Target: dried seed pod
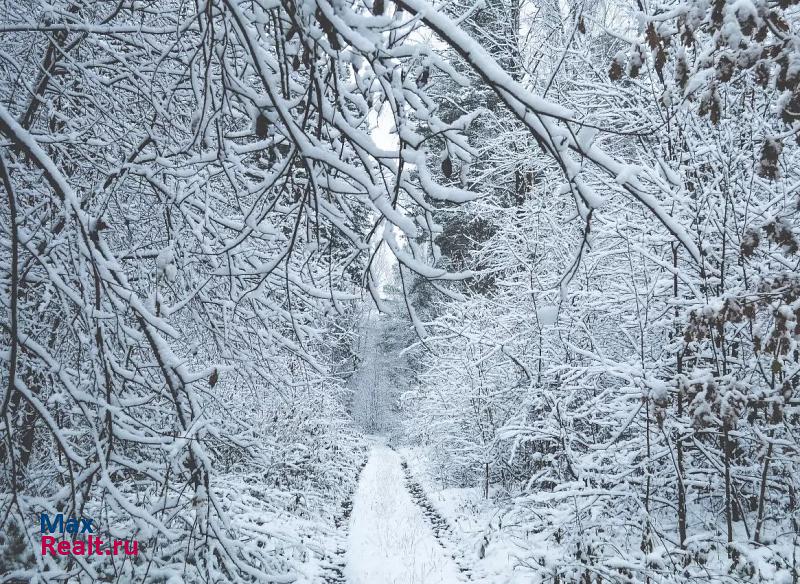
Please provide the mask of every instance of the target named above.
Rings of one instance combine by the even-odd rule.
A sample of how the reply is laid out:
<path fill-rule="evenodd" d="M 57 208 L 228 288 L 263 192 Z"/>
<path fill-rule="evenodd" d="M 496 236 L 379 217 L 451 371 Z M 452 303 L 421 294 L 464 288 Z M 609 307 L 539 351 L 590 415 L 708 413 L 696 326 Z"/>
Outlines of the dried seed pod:
<path fill-rule="evenodd" d="M 773 25 L 777 29 L 782 32 L 786 32 L 790 29 L 789 25 L 783 17 L 776 11 L 772 11 L 769 15 L 768 19 Z"/>
<path fill-rule="evenodd" d="M 638 77 L 641 68 L 646 60 L 644 49 L 639 45 L 635 45 L 628 60 L 628 65 L 627 72 L 630 78 L 634 78 Z"/>
<path fill-rule="evenodd" d="M 711 97 L 710 101 L 709 110 L 709 116 L 712 124 L 717 125 L 721 118 L 721 109 L 719 95 L 715 92 Z"/>
<path fill-rule="evenodd" d="M 666 63 L 667 57 L 666 52 L 663 47 L 659 46 L 656 55 L 654 63 L 655 68 L 659 77 L 663 81 L 663 69 Z"/>
<path fill-rule="evenodd" d="M 677 85 L 683 89 L 685 88 L 688 82 L 688 66 L 684 55 L 681 53 L 678 58 L 675 65 L 675 81 Z"/>
<path fill-rule="evenodd" d="M 430 71 L 429 67 L 425 66 L 420 73 L 416 80 L 416 84 L 418 88 L 422 88 L 428 83 Z"/>
<path fill-rule="evenodd" d="M 779 140 L 772 138 L 767 138 L 763 143 L 758 171 L 759 176 L 772 180 L 776 179 L 779 174 L 779 169 L 778 165 L 779 157 L 782 151 L 782 144 Z"/>
<path fill-rule="evenodd" d="M 622 65 L 624 61 L 624 54 L 618 53 L 612 61 L 610 66 L 608 75 L 611 81 L 617 81 L 622 78 L 624 71 Z"/>
<path fill-rule="evenodd" d="M 792 124 L 800 119 L 800 88 L 794 91 L 790 99 L 781 106 L 781 118 L 784 123 L 788 124 Z"/>
<path fill-rule="evenodd" d="M 799 244 L 790 226 L 784 220 L 779 220 L 775 222 L 774 231 L 772 235 L 772 240 L 786 251 L 791 254 L 797 253 Z"/>
<path fill-rule="evenodd" d="M 254 123 L 255 134 L 259 139 L 263 139 L 267 137 L 268 133 L 269 124 L 269 120 L 263 112 L 259 112 L 256 117 L 255 124 Z"/>
<path fill-rule="evenodd" d="M 718 28 L 722 25 L 724 17 L 724 8 L 727 0 L 714 0 L 713 7 L 711 15 L 711 20 L 715 28 Z"/>
<path fill-rule="evenodd" d="M 691 47 L 694 43 L 694 36 L 692 30 L 687 26 L 685 26 L 681 36 L 683 44 L 687 47 Z"/>
<path fill-rule="evenodd" d="M 780 91 L 791 89 L 791 87 L 794 75 L 790 71 L 788 58 L 784 55 L 777 61 L 780 66 L 776 79 L 776 88 Z"/>
<path fill-rule="evenodd" d="M 742 255 L 745 257 L 751 257 L 758 246 L 760 242 L 760 237 L 757 231 L 751 229 L 746 231 L 742 238 L 740 246 Z"/>
<path fill-rule="evenodd" d="M 442 171 L 445 177 L 450 178 L 453 172 L 453 167 L 452 162 L 449 156 L 447 156 L 442 160 L 441 167 Z"/>
<path fill-rule="evenodd" d="M 718 60 L 716 67 L 716 75 L 719 80 L 723 82 L 729 81 L 732 77 L 734 70 L 734 61 L 727 55 L 722 55 Z"/>
<path fill-rule="evenodd" d="M 615 59 L 611 64 L 608 75 L 610 80 L 615 81 L 621 79 L 623 71 L 619 63 Z"/>
<path fill-rule="evenodd" d="M 660 44 L 660 37 L 656 31 L 655 26 L 652 22 L 648 24 L 646 31 L 646 38 L 647 42 L 651 49 L 655 50 Z"/>
<path fill-rule="evenodd" d="M 741 32 L 745 35 L 751 35 L 757 24 L 755 16 L 750 10 L 740 9 L 736 11 L 736 17 L 738 21 Z"/>
<path fill-rule="evenodd" d="M 766 88 L 769 82 L 770 76 L 770 69 L 769 65 L 766 61 L 762 60 L 756 65 L 754 69 L 755 79 L 756 83 L 762 87 L 762 88 Z"/>

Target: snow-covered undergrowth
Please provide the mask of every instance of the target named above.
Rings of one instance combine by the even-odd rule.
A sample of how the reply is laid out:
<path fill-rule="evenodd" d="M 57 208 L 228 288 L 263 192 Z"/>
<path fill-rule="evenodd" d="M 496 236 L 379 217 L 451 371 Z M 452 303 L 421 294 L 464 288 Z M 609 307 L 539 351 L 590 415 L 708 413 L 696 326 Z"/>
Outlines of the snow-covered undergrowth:
<path fill-rule="evenodd" d="M 587 195 L 571 207 L 553 194 L 579 191 L 577 184 L 567 184 L 549 156 L 518 147 L 523 125 L 493 109 L 492 96 L 464 90 L 461 100 L 492 109 L 491 120 L 469 130 L 482 152 L 476 163 L 491 180 L 477 182 L 484 197 L 467 205 L 471 217 L 446 216 L 438 243 L 442 264 L 462 270 L 482 270 L 480 279 L 440 291 L 418 277 L 413 288 L 416 312 L 428 335 L 413 348 L 416 376 L 403 398 L 410 442 L 425 447 L 437 488 L 476 489 L 497 518 L 487 532 L 500 538 L 534 582 L 797 582 L 800 578 L 800 433 L 800 266 L 799 148 L 797 109 L 800 79 L 792 65 L 773 70 L 768 52 L 794 51 L 798 44 L 798 6 L 786 6 L 786 41 L 770 40 L 764 3 L 675 1 L 631 12 L 625 2 L 612 14 L 603 6 L 565 18 L 532 16 L 530 55 L 538 73 L 529 83 L 577 110 L 586 124 L 577 134 L 634 160 L 610 179 L 585 164 L 582 185 L 604 200 L 597 208 Z M 667 209 L 671 224 L 655 225 L 649 211 L 631 204 L 626 187 L 633 176 L 664 185 L 654 197 Z M 487 18 L 499 34 L 512 28 L 499 5 L 495 13 L 473 17 L 475 31 L 487 30 Z M 675 225 L 697 243 L 699 259 L 675 240 Z M 543 49 L 565 29 L 573 32 L 558 50 Z M 494 53 L 516 63 L 513 51 L 498 41 Z M 632 42 L 603 37 L 610 26 Z M 589 130 L 591 125 L 616 129 L 617 135 Z"/>
<path fill-rule="evenodd" d="M 562 301 L 551 288 L 535 280 L 560 273 L 554 259 L 540 256 L 524 268 L 514 262 L 535 242 L 545 242 L 548 235 L 534 231 L 512 240 L 512 223 L 485 248 L 506 271 L 491 296 L 451 305 L 429 328 L 440 334 L 429 336 L 417 387 L 404 396 L 409 438 L 426 449 L 430 482 L 446 501 L 444 510 L 454 524 L 465 524 L 487 536 L 486 561 L 511 558 L 515 571 L 530 574 L 528 582 L 648 582 L 794 582 L 799 577 L 797 451 L 798 404 L 792 379 L 797 357 L 780 353 L 778 340 L 797 323 L 781 324 L 782 299 L 759 305 L 757 293 L 744 287 L 748 275 L 742 276 L 739 298 L 748 298 L 754 317 L 732 315 L 730 299 L 686 300 L 686 326 L 675 314 L 671 273 L 632 264 L 626 272 L 616 260 L 619 240 L 596 237 L 593 254 L 583 259 L 588 283 L 574 282 L 574 301 Z M 783 258 L 772 264 L 766 257 L 756 270 L 762 274 L 761 294 L 770 299 L 767 281 L 783 281 Z M 557 319 L 538 322 L 537 309 L 548 302 L 559 306 Z M 771 353 L 760 350 L 761 338 L 773 339 Z M 719 353 L 719 346 L 728 346 L 736 355 Z M 471 533 L 468 548 L 474 548 L 478 535 Z M 516 208 L 514 222 L 528 211 Z"/>
<path fill-rule="evenodd" d="M 635 510 L 628 516 L 596 503 L 603 500 L 603 493 L 597 492 L 591 499 L 594 505 L 580 504 L 587 497 L 578 489 L 564 504 L 552 504 L 547 496 L 511 495 L 501 489 L 491 489 L 489 500 L 483 497 L 482 486 L 466 487 L 444 486 L 436 466 L 422 448 L 403 448 L 402 452 L 415 476 L 425 488 L 428 499 L 451 526 L 449 541 L 470 566 L 474 581 L 489 584 L 521 584 L 563 582 L 645 582 L 645 574 L 660 582 L 706 582 L 712 580 L 733 583 L 746 581 L 782 584 L 792 584 L 792 560 L 798 549 L 789 544 L 780 547 L 739 544 L 736 561 L 731 561 L 721 546 L 713 546 L 710 554 L 706 542 L 714 537 L 712 532 L 699 534 L 688 545 L 698 556 L 695 565 L 672 565 L 680 556 L 670 554 L 669 544 L 654 545 L 651 553 L 639 549 L 641 527 L 632 520 Z M 576 511 L 583 514 L 579 524 L 575 520 Z M 652 519 L 654 523 L 664 521 L 663 515 Z"/>
<path fill-rule="evenodd" d="M 503 524 L 507 508 L 501 498 L 485 499 L 480 486 L 468 487 L 447 486 L 437 474 L 437 466 L 426 454 L 426 448 L 409 447 L 399 449 L 410 468 L 413 476 L 425 490 L 428 500 L 447 522 L 450 528 L 443 537 L 459 559 L 460 564 L 469 566 L 473 581 L 485 584 L 522 584 L 539 581 L 536 572 L 527 568 L 524 563 L 531 541 L 526 538 L 519 538 L 516 532 Z M 494 489 L 492 495 L 500 495 Z"/>
<path fill-rule="evenodd" d="M 214 424 L 208 424 L 191 439 L 202 440 L 208 456 L 205 465 L 214 472 L 207 484 L 188 489 L 181 484 L 181 473 L 187 470 L 179 457 L 168 466 L 175 474 L 173 487 L 168 471 L 163 491 L 152 491 L 137 477 L 156 470 L 158 464 L 142 463 L 129 476 L 101 485 L 112 492 L 98 498 L 91 489 L 81 504 L 81 516 L 93 520 L 96 536 L 107 542 L 113 538 L 139 542 L 137 557 L 92 555 L 79 557 L 40 555 L 40 514 L 60 511 L 48 502 L 57 498 L 58 479 L 41 486 L 34 496 L 21 496 L 18 505 L 29 513 L 12 515 L 0 542 L 0 563 L 4 580 L 59 581 L 69 576 L 80 582 L 115 581 L 180 582 L 231 581 L 320 582 L 325 558 L 335 552 L 338 516 L 356 488 L 357 473 L 367 456 L 365 443 L 348 418 L 341 416 L 341 403 L 333 397 L 301 391 L 291 399 L 260 402 L 257 407 L 232 400 L 209 404 L 209 412 L 226 405 Z M 56 466 L 38 469 L 41 474 L 60 472 Z"/>

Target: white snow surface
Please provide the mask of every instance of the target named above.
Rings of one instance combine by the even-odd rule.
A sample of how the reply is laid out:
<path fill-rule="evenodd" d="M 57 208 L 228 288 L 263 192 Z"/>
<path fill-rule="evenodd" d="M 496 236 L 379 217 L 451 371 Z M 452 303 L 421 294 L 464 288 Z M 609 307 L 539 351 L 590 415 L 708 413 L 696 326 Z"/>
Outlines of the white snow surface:
<path fill-rule="evenodd" d="M 458 567 L 437 541 L 420 509 L 413 501 L 405 486 L 400 456 L 385 445 L 376 444 L 372 450 L 369 461 L 363 471 L 355 497 L 350 527 L 345 574 L 349 584 L 447 584 L 463 582 Z"/>

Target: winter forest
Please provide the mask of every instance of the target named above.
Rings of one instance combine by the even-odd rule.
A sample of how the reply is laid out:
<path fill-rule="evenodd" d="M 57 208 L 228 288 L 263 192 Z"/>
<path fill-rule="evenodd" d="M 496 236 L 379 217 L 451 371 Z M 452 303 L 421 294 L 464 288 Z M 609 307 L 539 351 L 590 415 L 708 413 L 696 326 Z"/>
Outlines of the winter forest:
<path fill-rule="evenodd" d="M 0 583 L 547 584 L 800 583 L 800 2 L 788 0 L 3 0 L 0 17 Z M 136 544 L 136 553 L 82 552 L 84 541 Z"/>

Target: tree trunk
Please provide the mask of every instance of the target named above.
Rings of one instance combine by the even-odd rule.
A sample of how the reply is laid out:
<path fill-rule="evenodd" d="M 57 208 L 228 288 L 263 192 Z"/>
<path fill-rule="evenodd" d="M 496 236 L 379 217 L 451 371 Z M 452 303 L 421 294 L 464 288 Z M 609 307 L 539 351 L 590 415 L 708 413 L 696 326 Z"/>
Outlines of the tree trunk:
<path fill-rule="evenodd" d="M 732 491 L 730 467 L 730 453 L 731 447 L 729 437 L 729 427 L 726 421 L 723 426 L 722 444 L 724 457 L 725 502 L 725 515 L 727 530 L 727 542 L 729 545 L 729 554 L 731 549 L 730 545 L 733 541 L 733 510 Z"/>
<path fill-rule="evenodd" d="M 756 524 L 754 536 L 754 540 L 756 543 L 760 543 L 761 531 L 763 525 L 766 491 L 767 482 L 769 470 L 769 465 L 771 460 L 773 445 L 770 443 L 764 458 L 761 477 L 761 481 Z"/>

